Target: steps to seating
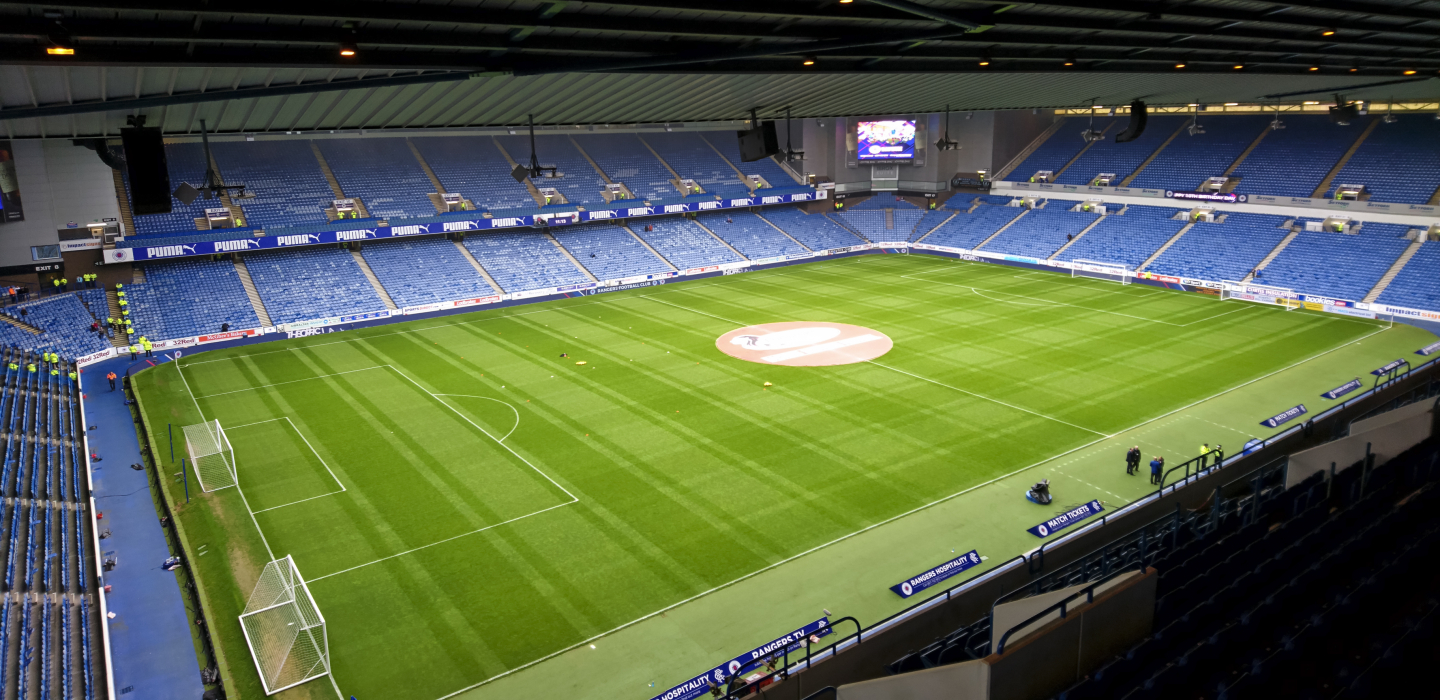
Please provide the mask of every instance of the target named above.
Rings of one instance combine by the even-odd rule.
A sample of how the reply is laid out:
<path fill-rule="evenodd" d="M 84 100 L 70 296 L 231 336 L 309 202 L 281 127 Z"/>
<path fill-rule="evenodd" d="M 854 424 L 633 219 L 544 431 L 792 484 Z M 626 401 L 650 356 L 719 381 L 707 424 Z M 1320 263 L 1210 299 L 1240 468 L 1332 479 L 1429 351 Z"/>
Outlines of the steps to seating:
<path fill-rule="evenodd" d="M 1267 125 L 1260 133 L 1250 144 L 1232 163 L 1221 175 L 1227 177 L 1229 177 L 1261 143 L 1272 130 Z"/>
<path fill-rule="evenodd" d="M 715 239 L 717 241 L 743 260 L 748 260 L 749 258 L 735 248 L 728 242 L 698 220 L 694 220 L 693 223 Z"/>
<path fill-rule="evenodd" d="M 264 327 L 275 326 L 258 292 L 244 261 L 240 255 L 234 255 L 234 265 L 246 295 L 250 302 L 255 313 Z"/>
<path fill-rule="evenodd" d="M 810 247 L 805 245 L 789 233 L 779 227 L 764 216 L 757 214 L 756 215 L 759 219 L 776 230 L 790 240 L 808 251 L 814 251 Z"/>
<path fill-rule="evenodd" d="M 379 280 L 372 269 L 359 250 L 351 249 L 350 253 L 360 268 L 361 272 L 374 288 L 377 294 L 384 303 L 387 309 L 392 310 L 399 308 Z"/>
<path fill-rule="evenodd" d="M 962 213 L 958 211 L 955 211 L 947 218 L 915 241 L 917 243 L 921 242 L 932 234 L 939 230 L 949 223 Z M 972 209 L 979 205 L 977 204 L 972 206 Z"/>
<path fill-rule="evenodd" d="M 1262 271 L 1294 240 L 1299 236 L 1300 230 L 1292 230 L 1292 231 L 1281 240 L 1279 244 L 1256 265 L 1254 269 L 1249 272 L 1242 278 L 1241 282 L 1248 282 L 1253 280 L 1256 272 Z"/>
<path fill-rule="evenodd" d="M 112 170 L 112 176 L 119 208 L 121 221 L 124 226 L 124 234 L 128 236 L 136 235 L 137 231 L 135 227 L 129 200 L 125 189 L 124 178 L 120 170 Z"/>
<path fill-rule="evenodd" d="M 1062 167 L 1054 172 L 1051 181 L 1056 183 L 1059 177 L 1084 156 L 1098 141 L 1091 141 L 1083 147 Z M 1106 125 L 1101 131 L 1102 136 L 1107 135 L 1110 129 L 1116 124 L 1113 120 L 1111 123 Z"/>
<path fill-rule="evenodd" d="M 462 241 L 454 239 L 453 243 L 465 258 L 484 279 L 499 293 L 505 293 L 509 290 L 504 289 L 489 273 L 483 266 L 464 245 Z"/>
<path fill-rule="evenodd" d="M 677 266 L 656 250 L 647 242 L 639 236 L 627 225 L 622 225 L 621 228 L 657 258 L 662 261 L 674 271 L 680 270 Z"/>
<path fill-rule="evenodd" d="M 1196 225 L 1195 222 L 1190 222 L 1182 228 L 1136 268 L 1136 272 L 1143 271 L 1173 245 L 1179 241 L 1182 237 Z"/>
<path fill-rule="evenodd" d="M 993 182 L 1005 179 L 1010 174 L 1052 136 L 1068 121 L 1062 117 L 1057 119 L 1018 154 L 990 177 Z"/>
<path fill-rule="evenodd" d="M 1083 229 L 1047 258 L 1048 259 L 1055 259 L 1062 253 L 1080 240 L 1087 233 L 1093 229 L 1108 217 L 1108 214 L 1103 214 L 1090 224 Z"/>
<path fill-rule="evenodd" d="M 107 318 L 123 319 L 122 310 L 118 303 L 118 296 L 115 289 L 105 291 L 108 313 Z M 129 345 L 126 333 L 122 331 L 112 331 L 109 336 L 109 341 L 113 347 L 125 347 Z"/>
<path fill-rule="evenodd" d="M 1150 165 L 1179 134 L 1186 129 L 1187 124 L 1183 123 L 1129 175 L 1122 179 L 1120 186 L 1126 187 L 1149 165 Z"/>
<path fill-rule="evenodd" d="M 1324 197 L 1335 179 L 1369 136 L 1382 122 L 1378 119 L 1371 119 L 1368 125 L 1360 134 L 1349 148 L 1334 165 L 1326 176 L 1310 196 L 1314 198 Z"/>
<path fill-rule="evenodd" d="M 43 333 L 41 329 L 36 327 L 9 314 L 0 314 L 0 320 L 10 324 L 26 332 L 36 335 Z"/>
<path fill-rule="evenodd" d="M 1017 222 L 1022 220 L 1032 210 L 1025 209 L 1016 217 L 1002 226 L 989 236 L 974 246 L 973 250 L 978 250 L 982 248 L 1012 226 Z"/>
<path fill-rule="evenodd" d="M 549 241 L 557 249 L 582 273 L 592 282 L 596 282 L 600 281 L 583 265 L 570 253 L 552 234 L 546 233 L 544 235 Z"/>
<path fill-rule="evenodd" d="M 1418 253 L 1425 241 L 1423 237 L 1419 237 L 1406 248 L 1377 283 L 1365 296 L 1362 301 L 1368 303 L 1376 301 L 1410 260 Z"/>
<path fill-rule="evenodd" d="M 674 178 L 671 183 L 682 197 L 693 193 L 687 192 L 681 184 L 682 177 L 643 137 L 637 135 L 637 139 Z"/>
<path fill-rule="evenodd" d="M 310 144 L 313 153 L 326 180 L 330 186 L 336 199 L 341 199 L 346 197 L 334 173 L 330 167 L 319 147 L 313 140 Z"/>

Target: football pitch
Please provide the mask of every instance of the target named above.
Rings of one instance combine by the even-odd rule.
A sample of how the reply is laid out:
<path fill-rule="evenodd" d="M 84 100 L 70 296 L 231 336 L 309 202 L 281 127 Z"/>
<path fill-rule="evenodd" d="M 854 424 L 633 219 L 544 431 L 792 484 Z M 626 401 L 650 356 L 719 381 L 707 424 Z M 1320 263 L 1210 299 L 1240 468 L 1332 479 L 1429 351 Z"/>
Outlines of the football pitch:
<path fill-rule="evenodd" d="M 645 699 L 821 615 L 822 607 L 868 624 L 909 606 L 887 587 L 963 552 L 977 548 L 991 567 L 1039 544 L 1025 529 L 1091 498 L 1117 507 L 1151 492 L 1146 475 L 1126 476 L 1122 456 L 1130 445 L 1179 465 L 1206 442 L 1237 451 L 1248 439 L 1273 433 L 1258 422 L 1301 402 L 1314 413 L 1331 405 L 1320 394 L 1434 341 L 1423 329 L 1315 312 L 1291 311 L 1202 295 L 917 255 L 870 255 L 186 355 L 137 374 L 134 384 L 234 691 L 249 699 L 264 695 L 237 620 L 266 561 L 292 554 L 327 622 L 333 674 L 278 696 L 372 700 L 560 697 Z M 894 348 L 875 360 L 829 367 L 770 366 L 723 355 L 715 339 L 746 325 L 789 321 L 852 323 L 887 335 Z M 240 487 L 201 494 L 190 473 L 188 505 L 180 476 L 180 427 L 218 418 L 233 446 Z M 1022 499 L 1027 485 L 1048 476 L 1056 501 L 1044 508 Z M 166 426 L 174 424 L 176 463 L 170 463 Z"/>

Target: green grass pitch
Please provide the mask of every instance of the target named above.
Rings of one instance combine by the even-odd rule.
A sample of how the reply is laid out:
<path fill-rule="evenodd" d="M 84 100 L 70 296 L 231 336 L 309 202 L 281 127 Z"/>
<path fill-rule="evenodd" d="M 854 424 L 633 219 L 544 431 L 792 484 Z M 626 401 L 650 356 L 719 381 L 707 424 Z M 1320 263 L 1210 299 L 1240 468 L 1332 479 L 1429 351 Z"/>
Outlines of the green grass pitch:
<path fill-rule="evenodd" d="M 908 606 L 886 587 L 973 547 L 995 566 L 1038 543 L 1023 530 L 1070 505 L 1096 498 L 1117 506 L 1147 494 L 1146 478 L 1125 475 L 1122 454 L 1133 443 L 1178 465 L 1204 441 L 1238 449 L 1249 437 L 1269 434 L 1258 421 L 1300 402 L 1317 411 L 1330 404 L 1317 394 L 1434 340 L 1420 329 L 1190 294 L 923 256 L 866 256 L 201 353 L 142 372 L 135 380 L 148 430 L 170 476 L 165 429 L 218 418 L 234 446 L 241 488 L 200 495 L 192 475 L 188 505 L 178 476 L 166 485 L 188 548 L 208 551 L 192 559 L 235 692 L 252 699 L 262 694 L 236 618 L 267 559 L 292 554 L 328 623 L 335 683 L 318 679 L 281 697 L 384 699 L 579 697 L 643 699 L 819 615 L 822 606 L 869 623 Z M 889 334 L 895 349 L 874 362 L 823 368 L 767 367 L 719 354 L 714 339 L 743 324 L 834 320 Z M 1049 476 L 1057 502 L 1047 509 L 1022 500 L 1026 485 Z"/>

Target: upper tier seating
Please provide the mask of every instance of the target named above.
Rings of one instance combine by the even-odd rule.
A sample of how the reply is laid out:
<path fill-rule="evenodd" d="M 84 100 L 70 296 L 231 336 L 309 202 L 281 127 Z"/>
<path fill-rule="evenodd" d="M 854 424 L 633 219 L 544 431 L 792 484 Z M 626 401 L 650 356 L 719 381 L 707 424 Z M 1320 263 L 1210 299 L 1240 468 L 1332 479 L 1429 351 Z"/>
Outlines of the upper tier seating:
<path fill-rule="evenodd" d="M 674 177 L 654 156 L 635 134 L 583 134 L 573 137 L 583 150 L 594 160 L 612 181 L 623 183 L 639 198 L 649 200 L 680 197 L 681 192 L 669 182 Z"/>
<path fill-rule="evenodd" d="M 1043 142 L 1004 179 L 1017 182 L 1026 182 L 1037 172 L 1044 170 L 1058 172 L 1077 155 L 1087 143 L 1078 137 L 1079 132 L 1089 128 L 1089 118 L 1084 119 L 1067 119 L 1061 127 Z M 1108 118 L 1095 119 L 1094 128 L 1098 131 L 1102 131 L 1115 120 Z M 1119 133 L 1119 127 L 1111 127 L 1110 132 Z M 991 202 L 999 205 L 1003 202 Z"/>
<path fill-rule="evenodd" d="M 558 178 L 541 177 L 530 179 L 537 188 L 553 188 L 561 192 L 572 206 L 583 206 L 588 209 L 601 208 L 606 204 L 602 194 L 606 184 L 604 180 L 578 150 L 567 136 L 537 136 L 535 148 L 538 160 L 542 166 L 555 166 L 563 176 Z M 496 140 L 517 162 L 528 165 L 531 149 L 528 135 L 497 136 Z"/>
<path fill-rule="evenodd" d="M 977 198 L 981 203 L 1002 206 L 1007 205 L 1016 198 L 1008 195 L 990 195 L 981 195 Z M 947 201 L 947 207 L 954 209 L 968 209 L 969 202 L 965 202 L 965 206 L 952 206 Z M 951 199 L 952 202 L 959 197 Z"/>
<path fill-rule="evenodd" d="M 109 348 L 111 344 L 88 330 L 96 320 L 73 292 L 57 295 L 6 307 L 0 312 L 41 329 L 43 333 L 35 335 L 4 322 L 0 322 L 0 343 L 28 349 L 57 352 L 68 357 L 79 357 Z M 21 308 L 28 312 L 22 315 Z"/>
<path fill-rule="evenodd" d="M 1188 118 L 1172 116 L 1158 116 L 1150 118 L 1146 129 L 1140 137 L 1130 142 L 1116 143 L 1114 139 L 1121 129 L 1118 125 L 1110 129 L 1103 140 L 1095 143 L 1066 170 L 1055 179 L 1055 183 L 1070 184 L 1088 184 L 1099 173 L 1115 173 L 1118 179 L 1112 184 L 1117 185 L 1138 168 Z"/>
<path fill-rule="evenodd" d="M 738 146 L 738 140 L 733 132 L 705 132 L 701 135 L 719 150 L 725 158 L 745 175 L 759 175 L 769 183 L 772 189 L 787 189 L 801 186 L 793 177 L 771 158 L 764 158 L 756 161 L 742 162 Z"/>
<path fill-rule="evenodd" d="M 1199 123 L 1206 128 L 1206 133 L 1193 135 L 1183 131 L 1173 140 L 1130 183 L 1130 187 L 1168 189 L 1184 191 L 1198 190 L 1207 177 L 1219 177 L 1268 125 L 1270 118 L 1263 116 L 1229 116 L 1210 118 L 1202 114 Z"/>
<path fill-rule="evenodd" d="M 587 283 L 591 281 L 557 248 L 549 236 L 537 233 L 493 233 L 466 236 L 463 244 L 503 289 L 504 292 L 511 293 Z"/>
<path fill-rule="evenodd" d="M 697 132 L 663 132 L 644 135 L 644 139 L 680 177 L 693 179 L 709 194 L 727 198 L 743 198 L 750 196 L 750 189 L 743 183 L 733 167 L 712 148 Z"/>
<path fill-rule="evenodd" d="M 227 182 L 243 183 L 255 197 L 241 201 L 247 225 L 261 229 L 292 226 L 307 223 L 325 223 L 324 211 L 336 197 L 307 142 L 284 140 L 249 141 L 218 141 L 211 144 L 212 152 Z"/>
<path fill-rule="evenodd" d="M 642 275 L 660 274 L 672 271 L 671 267 L 648 250 L 621 226 L 601 223 L 577 226 L 553 230 L 552 235 L 584 266 L 599 280 L 603 281 Z"/>
<path fill-rule="evenodd" d="M 1223 224 L 1199 222 L 1162 254 L 1148 267 L 1147 271 L 1170 276 L 1187 277 L 1215 281 L 1239 281 L 1253 269 L 1289 233 L 1289 229 L 1281 228 L 1287 217 L 1244 213 L 1230 213 Z"/>
<path fill-rule="evenodd" d="M 172 211 L 168 213 L 137 215 L 133 217 L 136 233 L 142 235 L 192 231 L 197 230 L 194 219 L 203 217 L 206 207 L 217 208 L 221 206 L 218 200 L 198 198 L 189 206 L 171 197 Z M 172 189 L 184 181 L 198 187 L 204 183 L 206 170 L 202 143 L 168 143 L 164 145 Z M 127 197 L 133 202 L 127 170 L 122 170 Z"/>
<path fill-rule="evenodd" d="M 153 340 L 183 338 L 208 333 L 218 333 L 225 322 L 234 330 L 258 328 L 261 324 L 246 294 L 233 262 L 195 258 L 186 260 L 148 263 L 144 266 L 146 283 L 125 286 L 127 298 L 137 332 Z"/>
<path fill-rule="evenodd" d="M 434 205 L 426 195 L 436 189 L 409 148 L 406 138 L 361 138 L 316 141 L 346 197 L 359 197 L 372 217 L 415 217 L 432 216 L 437 213 Z"/>
<path fill-rule="evenodd" d="M 1178 211 L 1171 208 L 1131 205 L 1123 215 L 1108 215 L 1060 255 L 1058 259 L 1069 261 L 1080 259 L 1101 262 L 1122 263 L 1134 270 L 1185 225 L 1187 221 L 1170 219 Z"/>
<path fill-rule="evenodd" d="M 1329 232 L 1310 232 L 1302 231 L 1263 271 L 1257 279 L 1261 284 L 1290 288 L 1301 292 L 1360 301 L 1378 281 L 1410 243 L 1406 239 L 1341 234 Z"/>
<path fill-rule="evenodd" d="M 385 310 L 386 306 L 349 252 L 331 246 L 271 252 L 258 252 L 247 254 L 244 261 L 265 307 L 273 323 L 279 324 Z"/>
<path fill-rule="evenodd" d="M 1395 123 L 1377 125 L 1336 177 L 1327 195 L 1332 197 L 1336 186 L 1343 184 L 1364 184 L 1373 201 L 1398 203 L 1427 204 L 1440 186 L 1440 126 L 1428 115 L 1404 115 Z"/>
<path fill-rule="evenodd" d="M 447 191 L 460 194 L 477 205 L 493 211 L 499 210 L 536 207 L 536 202 L 524 185 L 515 181 L 510 174 L 511 168 L 489 136 L 439 136 L 435 137 L 415 137 L 412 141 Z M 527 149 L 524 157 L 529 158 Z"/>
<path fill-rule="evenodd" d="M 632 222 L 630 229 L 675 266 L 682 270 L 739 261 L 743 259 L 687 217 L 659 217 Z M 647 226 L 654 230 L 645 230 Z"/>
<path fill-rule="evenodd" d="M 406 307 L 452 300 L 476 298 L 498 294 L 480 275 L 449 239 L 442 238 L 365 243 L 361 251 L 364 259 L 396 305 Z"/>
<path fill-rule="evenodd" d="M 1097 219 L 1100 215 L 1084 212 L 1069 212 L 1064 207 L 1070 202 L 1053 200 L 1045 208 L 1033 210 L 985 246 L 986 251 L 1046 259 L 1067 242 L 1067 235 L 1077 235 Z"/>
<path fill-rule="evenodd" d="M 761 210 L 761 216 L 787 233 L 793 238 L 812 250 L 825 250 L 858 245 L 864 242 L 822 214 L 807 214 L 798 207 L 777 207 Z"/>
<path fill-rule="evenodd" d="M 750 260 L 806 253 L 806 249 L 798 244 L 753 213 L 738 211 L 727 213 L 703 213 L 698 215 L 698 220 Z"/>
<path fill-rule="evenodd" d="M 1336 163 L 1368 124 L 1369 117 L 1358 118 L 1348 127 L 1336 126 L 1325 116 L 1313 115 L 1287 116 L 1280 117 L 1286 128 L 1270 132 L 1231 175 L 1241 179 L 1234 191 L 1241 194 L 1259 194 L 1287 197 L 1310 197 Z"/>
<path fill-rule="evenodd" d="M 956 212 L 944 209 L 925 212 L 919 221 L 915 225 L 913 232 L 908 240 L 913 241 L 917 241 L 929 233 L 937 226 L 944 222 Z"/>
<path fill-rule="evenodd" d="M 1022 214 L 1025 210 L 1019 207 L 981 205 L 972 213 L 960 212 L 949 222 L 924 240 L 928 244 L 968 249 L 973 249 L 1003 227 Z"/>
<path fill-rule="evenodd" d="M 1410 308 L 1432 310 L 1440 309 L 1440 242 L 1426 241 L 1379 297 L 1378 302 Z"/>
<path fill-rule="evenodd" d="M 867 198 L 856 204 L 846 206 L 846 211 L 865 210 L 902 209 L 917 209 L 921 208 L 897 196 L 883 194 L 879 194 Z"/>

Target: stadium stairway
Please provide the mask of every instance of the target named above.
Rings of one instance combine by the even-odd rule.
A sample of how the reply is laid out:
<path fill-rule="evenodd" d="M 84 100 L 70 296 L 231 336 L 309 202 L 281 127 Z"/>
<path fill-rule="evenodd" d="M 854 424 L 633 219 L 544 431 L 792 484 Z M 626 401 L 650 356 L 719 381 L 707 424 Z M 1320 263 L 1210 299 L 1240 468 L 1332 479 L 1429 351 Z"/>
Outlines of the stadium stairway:
<path fill-rule="evenodd" d="M 1294 229 L 1287 235 L 1250 271 L 1239 281 L 1244 282 L 1249 282 L 1253 280 L 1256 272 L 1264 270 L 1275 258 L 1279 256 L 1288 245 L 1300 235 L 1300 229 Z"/>
<path fill-rule="evenodd" d="M 732 252 L 742 260 L 749 260 L 749 258 L 742 253 L 723 238 L 716 234 L 714 231 L 707 227 L 697 219 L 692 222 Z"/>
<path fill-rule="evenodd" d="M 1359 149 L 1368 137 L 1382 121 L 1378 119 L 1369 119 L 1369 123 L 1350 147 L 1339 159 L 1310 196 L 1314 198 L 1323 197 L 1330 188 L 1335 179 Z"/>
<path fill-rule="evenodd" d="M 1241 165 L 1260 145 L 1267 135 L 1271 133 L 1272 129 L 1267 126 L 1261 132 L 1236 158 L 1221 175 L 1229 178 Z M 1230 186 L 1229 191 L 1234 189 Z"/>
<path fill-rule="evenodd" d="M 1017 222 L 1025 218 L 1032 210 L 1026 208 L 1017 216 L 998 229 L 979 243 L 975 245 L 974 250 L 979 250 Z"/>
<path fill-rule="evenodd" d="M 352 249 L 349 252 L 358 265 L 363 275 L 369 282 L 387 309 L 392 310 L 399 308 L 379 280 L 372 269 L 359 250 Z"/>
<path fill-rule="evenodd" d="M 1129 175 L 1123 178 L 1119 186 L 1124 187 L 1128 187 L 1145 168 L 1155 161 L 1161 154 L 1186 128 L 1187 124 L 1183 123 L 1163 142 Z"/>
<path fill-rule="evenodd" d="M 1137 267 L 1135 271 L 1139 272 L 1143 271 L 1173 245 L 1178 242 L 1181 238 L 1195 226 L 1195 222 L 1190 222 L 1183 227 Z"/>
<path fill-rule="evenodd" d="M 627 225 L 622 224 L 620 227 L 633 238 L 642 246 L 657 258 L 664 262 L 674 271 L 678 271 L 680 268 L 663 255 L 646 241 L 638 235 Z"/>
<path fill-rule="evenodd" d="M 1375 302 L 1410 260 L 1418 253 L 1424 242 L 1424 237 L 1419 237 L 1412 241 L 1381 278 L 1361 301 L 1368 303 Z"/>
<path fill-rule="evenodd" d="M 933 233 L 946 225 L 962 213 L 961 211 L 950 211 L 944 219 L 915 238 L 913 242 L 918 243 L 922 241 Z M 923 221 L 922 224 L 917 224 L 917 232 L 923 225 Z M 978 206 L 978 204 L 972 204 L 970 208 L 972 209 Z M 935 212 L 927 212 L 929 214 Z"/>
<path fill-rule="evenodd" d="M 637 139 L 673 177 L 671 183 L 682 196 L 690 195 L 681 184 L 681 176 L 659 153 L 656 149 L 641 136 L 637 134 Z"/>
<path fill-rule="evenodd" d="M 1057 259 L 1060 254 L 1081 240 L 1082 237 L 1106 220 L 1109 215 L 1108 213 L 1099 217 L 1089 225 L 1084 228 L 1047 258 L 1050 260 Z"/>
<path fill-rule="evenodd" d="M 1055 171 L 1050 182 L 1058 182 L 1058 178 L 1085 156 L 1088 151 L 1100 141 L 1093 141 L 1087 143 L 1068 161 L 1059 169 Z M 1101 129 L 1101 136 L 1108 136 L 1109 132 L 1116 124 L 1116 120 L 1112 120 Z"/>
<path fill-rule="evenodd" d="M 10 324 L 24 331 L 33 335 L 40 335 L 43 331 L 29 323 L 7 313 L 0 315 L 0 320 Z"/>
<path fill-rule="evenodd" d="M 547 232 L 544 235 L 572 264 L 592 282 L 600 281 L 568 250 L 551 234 Z"/>
<path fill-rule="evenodd" d="M 453 243 L 463 256 L 497 293 L 504 293 L 506 292 L 494 279 L 490 274 L 483 266 L 463 244 L 462 240 L 452 240 Z"/>
<path fill-rule="evenodd" d="M 269 327 L 274 325 L 266 308 L 258 292 L 244 261 L 239 254 L 233 255 L 235 268 L 245 292 L 256 314 L 263 326 Z"/>
<path fill-rule="evenodd" d="M 1022 164 L 1054 134 L 1066 123 L 1067 119 L 1062 117 L 1057 119 L 1018 154 L 992 176 L 995 181 L 1004 180 L 1018 167 Z M 1024 177 L 1028 179 L 1028 175 Z"/>
<path fill-rule="evenodd" d="M 807 251 L 812 250 L 809 246 L 806 245 L 765 217 L 757 213 L 756 217 Z M 863 236 L 859 236 L 862 240 L 866 240 Z M 826 214 L 827 219 L 830 218 Z"/>
<path fill-rule="evenodd" d="M 868 243 L 874 243 L 856 228 L 838 217 L 832 216 L 830 212 L 825 212 L 822 215 L 844 229 L 852 233 L 861 239 Z"/>

